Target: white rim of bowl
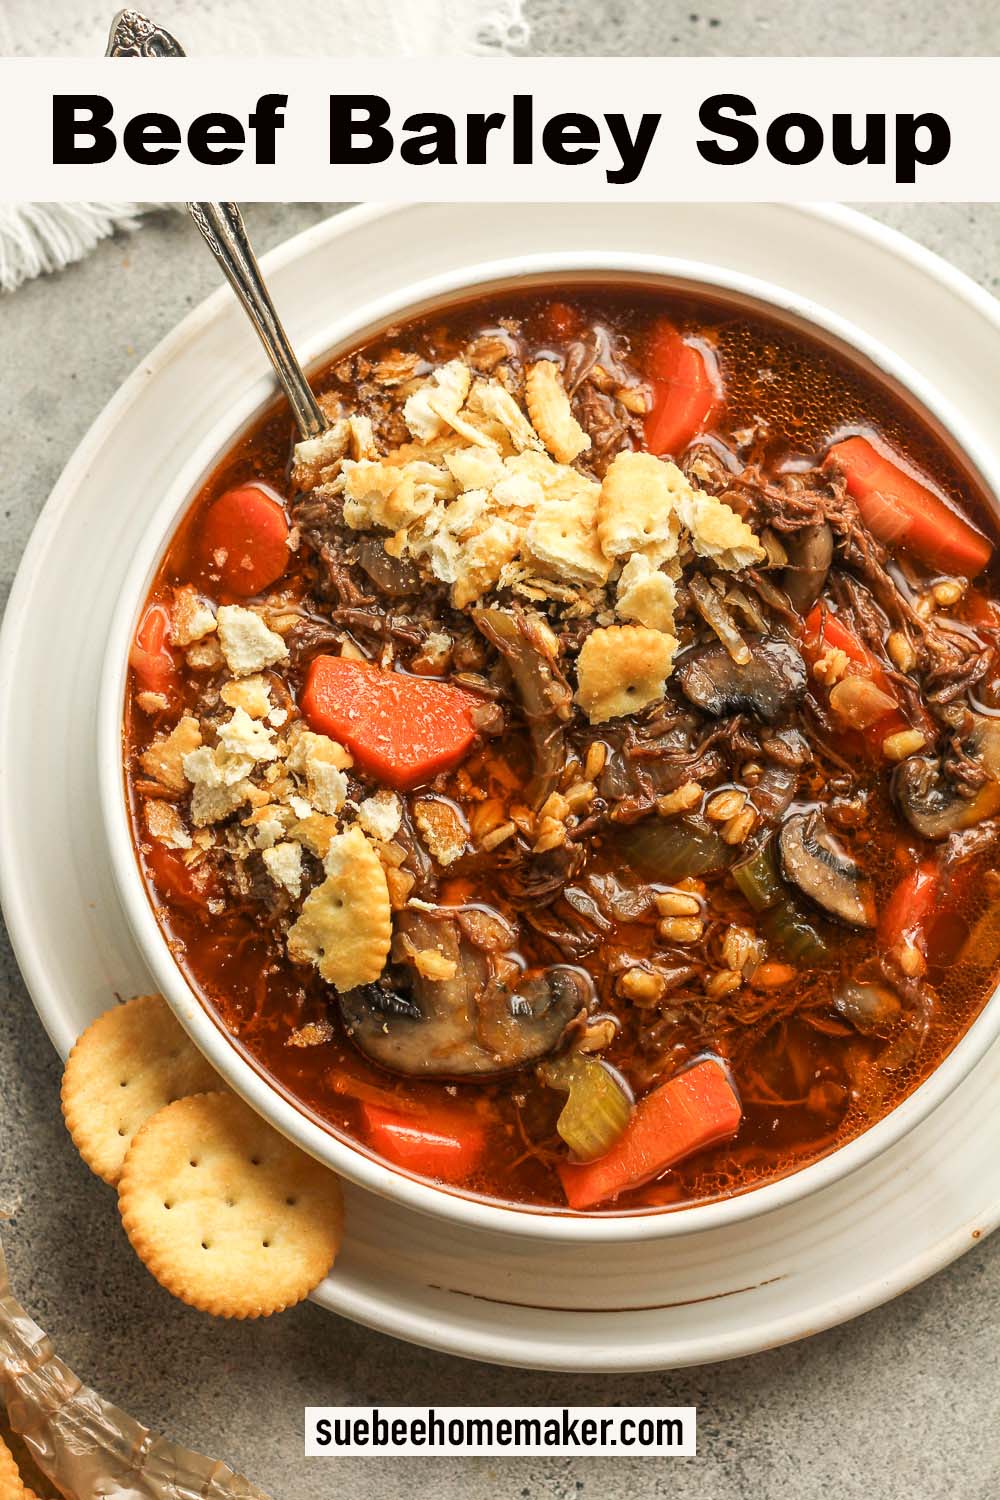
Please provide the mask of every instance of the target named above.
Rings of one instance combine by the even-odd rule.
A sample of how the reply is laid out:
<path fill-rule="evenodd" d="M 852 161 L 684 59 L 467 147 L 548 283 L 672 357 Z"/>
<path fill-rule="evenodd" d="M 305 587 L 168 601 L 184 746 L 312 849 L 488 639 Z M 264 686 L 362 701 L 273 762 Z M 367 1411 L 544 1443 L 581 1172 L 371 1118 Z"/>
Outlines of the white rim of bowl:
<path fill-rule="evenodd" d="M 916 1090 L 873 1126 L 823 1158 L 780 1179 L 729 1198 L 672 1210 L 645 1210 L 588 1216 L 479 1198 L 398 1172 L 313 1120 L 304 1107 L 292 1103 L 246 1059 L 188 985 L 169 950 L 150 903 L 134 852 L 125 799 L 121 757 L 121 732 L 128 643 L 157 567 L 178 523 L 215 464 L 276 395 L 271 377 L 263 376 L 200 443 L 167 490 L 130 565 L 110 624 L 98 704 L 98 756 L 101 807 L 116 886 L 139 949 L 180 1022 L 227 1082 L 259 1113 L 306 1151 L 355 1184 L 432 1217 L 484 1231 L 564 1243 L 608 1243 L 672 1237 L 739 1223 L 789 1205 L 840 1180 L 888 1149 L 941 1103 L 971 1070 L 1000 1033 L 1000 1007 L 995 992 L 960 1041 Z M 850 322 L 813 301 L 750 275 L 701 262 L 656 255 L 590 251 L 517 256 L 458 268 L 379 298 L 335 322 L 302 346 L 301 356 L 307 367 L 361 341 L 394 318 L 418 315 L 446 302 L 557 275 L 633 278 L 743 296 L 825 332 L 897 384 L 942 426 L 992 494 L 1000 496 L 1000 472 L 950 403 L 901 359 Z"/>

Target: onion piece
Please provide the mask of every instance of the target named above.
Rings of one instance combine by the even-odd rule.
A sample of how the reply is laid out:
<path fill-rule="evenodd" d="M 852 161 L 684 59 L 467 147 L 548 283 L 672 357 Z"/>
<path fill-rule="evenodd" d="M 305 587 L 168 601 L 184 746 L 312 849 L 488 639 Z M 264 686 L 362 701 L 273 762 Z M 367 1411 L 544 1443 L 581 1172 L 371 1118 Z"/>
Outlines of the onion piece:
<path fill-rule="evenodd" d="M 735 625 L 723 601 L 713 587 L 701 574 L 694 573 L 689 580 L 689 588 L 694 603 L 699 612 L 718 637 L 734 662 L 741 666 L 747 665 L 751 658 L 750 649 Z"/>
<path fill-rule="evenodd" d="M 817 926 L 789 901 L 766 911 L 761 920 L 761 925 L 768 940 L 778 946 L 786 958 L 795 963 L 820 963 L 829 956 L 829 945 Z"/>
<path fill-rule="evenodd" d="M 732 871 L 733 879 L 749 904 L 757 912 L 766 911 L 786 900 L 788 895 L 787 889 L 779 874 L 771 840 L 767 841 L 753 853 L 751 857 L 734 866 Z"/>
<path fill-rule="evenodd" d="M 691 816 L 667 820 L 647 820 L 620 831 L 616 837 L 617 848 L 628 863 L 647 879 L 672 884 L 682 878 L 700 875 L 723 868 L 728 864 L 731 852 L 716 832 L 700 819 Z"/>
<path fill-rule="evenodd" d="M 851 728 L 863 730 L 878 723 L 892 713 L 898 706 L 896 700 L 881 689 L 868 677 L 860 675 L 848 675 L 835 684 L 829 694 L 830 708 Z"/>
<path fill-rule="evenodd" d="M 764 635 L 768 633 L 768 624 L 758 607 L 746 592 L 741 587 L 730 587 L 726 592 L 725 601 L 729 608 L 738 612 L 748 624 L 751 630 L 759 634 Z"/>

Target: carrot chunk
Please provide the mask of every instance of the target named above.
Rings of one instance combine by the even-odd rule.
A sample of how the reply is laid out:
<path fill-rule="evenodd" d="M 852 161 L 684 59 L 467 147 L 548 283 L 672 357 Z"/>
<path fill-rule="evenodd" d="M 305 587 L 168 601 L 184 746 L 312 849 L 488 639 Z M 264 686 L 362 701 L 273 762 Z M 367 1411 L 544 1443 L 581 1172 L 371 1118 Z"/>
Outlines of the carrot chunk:
<path fill-rule="evenodd" d="M 823 463 L 841 470 L 864 522 L 875 535 L 888 545 L 896 544 L 940 571 L 972 577 L 981 572 L 992 556 L 992 545 L 982 534 L 929 489 L 880 452 L 866 439 L 856 435 L 831 446 Z"/>
<path fill-rule="evenodd" d="M 145 856 L 147 865 L 157 891 L 171 902 L 184 908 L 204 913 L 209 899 L 215 891 L 215 879 L 208 865 L 186 866 L 179 854 L 154 841 Z"/>
<path fill-rule="evenodd" d="M 636 1188 L 689 1155 L 734 1136 L 742 1118 L 741 1105 L 720 1062 L 708 1058 L 678 1074 L 639 1101 L 632 1118 L 620 1140 L 606 1155 L 589 1164 L 561 1163 L 558 1171 L 570 1208 L 585 1210 L 619 1197 L 620 1193 Z"/>
<path fill-rule="evenodd" d="M 883 911 L 878 926 L 878 936 L 881 949 L 895 952 L 907 945 L 918 949 L 926 955 L 927 949 L 926 927 L 941 899 L 941 869 L 936 859 L 927 859 L 917 865 L 900 880 Z"/>
<path fill-rule="evenodd" d="M 362 1109 L 369 1144 L 385 1159 L 418 1174 L 450 1182 L 459 1182 L 468 1178 L 480 1159 L 485 1145 L 485 1128 L 472 1113 L 441 1109 L 414 1114 L 397 1113 L 374 1103 L 364 1103 Z"/>
<path fill-rule="evenodd" d="M 866 677 L 895 705 L 873 723 L 858 731 L 871 755 L 876 759 L 882 759 L 882 745 L 889 736 L 915 727 L 901 710 L 899 693 L 892 679 L 873 653 L 837 615 L 817 604 L 802 624 L 804 654 L 811 667 L 830 649 L 842 651 L 853 665 L 860 669 L 859 675 Z M 927 728 L 922 720 L 917 727 Z"/>
<path fill-rule="evenodd" d="M 171 620 L 169 610 L 164 604 L 157 603 L 149 605 L 142 617 L 129 652 L 129 662 L 140 689 L 169 696 L 176 686 L 176 670 L 174 658 L 168 643 Z"/>
<path fill-rule="evenodd" d="M 645 435 L 647 450 L 656 455 L 679 455 L 694 437 L 704 430 L 720 401 L 720 395 L 704 353 L 684 340 L 678 330 L 668 320 L 659 320 L 649 340 L 644 372 L 653 386 L 653 404 L 645 419 Z"/>
<path fill-rule="evenodd" d="M 217 579 L 225 591 L 243 597 L 255 596 L 283 575 L 289 562 L 289 526 L 280 502 L 260 486 L 249 484 L 228 490 L 211 505 L 202 519 L 197 542 L 200 565 L 206 574 Z"/>
<path fill-rule="evenodd" d="M 477 701 L 473 695 L 447 683 L 388 671 L 370 662 L 320 655 L 311 662 L 300 705 L 312 728 L 338 740 L 350 750 L 360 768 L 390 786 L 403 791 L 420 784 L 458 763 L 476 739 L 472 716 Z"/>

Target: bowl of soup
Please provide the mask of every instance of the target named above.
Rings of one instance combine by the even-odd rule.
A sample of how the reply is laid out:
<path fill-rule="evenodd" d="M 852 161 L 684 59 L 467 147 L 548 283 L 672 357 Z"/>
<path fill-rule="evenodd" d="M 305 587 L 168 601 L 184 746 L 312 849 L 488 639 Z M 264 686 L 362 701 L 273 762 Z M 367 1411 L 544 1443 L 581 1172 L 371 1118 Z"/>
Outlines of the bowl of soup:
<path fill-rule="evenodd" d="M 178 474 L 128 578 L 111 632 L 100 710 L 103 809 L 119 888 L 136 936 L 164 994 L 225 1079 L 289 1136 L 358 1184 L 445 1218 L 540 1237 L 609 1240 L 681 1233 L 765 1211 L 825 1185 L 885 1149 L 952 1089 L 996 1036 L 1000 911 L 996 858 L 1000 804 L 1000 590 L 995 557 L 995 478 L 957 414 L 896 358 L 830 312 L 747 278 L 655 257 L 589 256 L 476 267 L 358 312 L 308 350 L 327 431 L 301 443 L 282 404 L 238 410 Z"/>

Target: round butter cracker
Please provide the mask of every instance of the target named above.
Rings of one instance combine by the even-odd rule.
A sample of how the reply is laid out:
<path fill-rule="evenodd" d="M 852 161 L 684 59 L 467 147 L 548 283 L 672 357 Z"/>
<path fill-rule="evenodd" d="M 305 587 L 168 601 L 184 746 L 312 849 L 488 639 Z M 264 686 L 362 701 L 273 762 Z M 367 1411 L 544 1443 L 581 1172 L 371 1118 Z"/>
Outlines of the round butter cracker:
<path fill-rule="evenodd" d="M 180 1099 L 153 1116 L 135 1136 L 127 1154 L 119 1186 L 119 1204 L 123 1225 L 134 1249 L 160 1284 L 187 1304 L 217 1316 L 243 1318 L 269 1315 L 302 1300 L 327 1274 L 340 1247 L 343 1213 L 340 1180 L 276 1132 L 234 1094 L 215 1092 Z"/>
<path fill-rule="evenodd" d="M 154 1113 L 180 1097 L 220 1087 L 218 1075 L 191 1042 L 160 995 L 139 996 L 102 1014 L 78 1039 L 65 1065 L 61 1095 L 63 1114 L 72 1139 L 87 1166 L 111 1186 L 117 1184 L 125 1155 L 135 1131 Z"/>
<path fill-rule="evenodd" d="M 22 1481 L 18 1467 L 12 1454 L 2 1438 L 0 1438 L 0 1495 L 5 1500 L 24 1500 L 28 1494 Z"/>

